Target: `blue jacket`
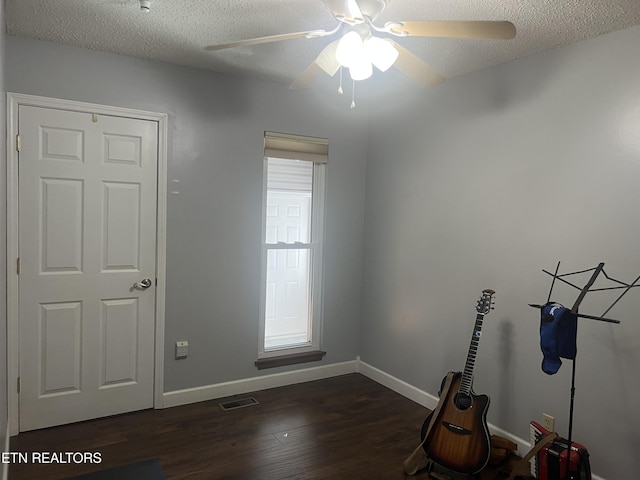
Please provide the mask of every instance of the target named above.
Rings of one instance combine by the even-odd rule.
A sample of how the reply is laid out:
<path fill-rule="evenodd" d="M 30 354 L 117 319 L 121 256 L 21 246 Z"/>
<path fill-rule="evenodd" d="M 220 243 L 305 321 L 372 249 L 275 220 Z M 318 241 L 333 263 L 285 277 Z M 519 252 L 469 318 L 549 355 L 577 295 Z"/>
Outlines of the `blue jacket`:
<path fill-rule="evenodd" d="M 562 364 L 560 357 L 568 359 L 575 359 L 576 353 L 577 317 L 571 310 L 558 303 L 552 302 L 548 302 L 541 309 L 540 334 L 540 344 L 543 355 L 542 370 L 549 375 L 556 373 Z"/>

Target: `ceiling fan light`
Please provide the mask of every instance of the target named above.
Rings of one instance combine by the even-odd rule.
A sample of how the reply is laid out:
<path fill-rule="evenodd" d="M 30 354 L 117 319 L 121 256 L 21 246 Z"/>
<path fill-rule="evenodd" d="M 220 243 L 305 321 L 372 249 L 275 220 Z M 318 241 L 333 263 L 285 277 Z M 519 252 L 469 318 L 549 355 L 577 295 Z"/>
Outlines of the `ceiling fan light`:
<path fill-rule="evenodd" d="M 364 80 L 372 76 L 373 71 L 372 64 L 366 56 L 360 56 L 355 62 L 350 65 L 349 70 L 351 78 L 356 81 Z"/>
<path fill-rule="evenodd" d="M 377 37 L 369 37 L 364 43 L 363 47 L 370 60 L 380 71 L 384 72 L 390 68 L 395 62 L 399 55 L 398 51 L 390 41 Z"/>
<path fill-rule="evenodd" d="M 359 34 L 353 30 L 345 34 L 339 41 L 336 50 L 336 58 L 341 65 L 345 67 L 350 67 L 352 63 L 357 62 L 362 55 L 362 48 L 363 50 L 362 40 Z"/>

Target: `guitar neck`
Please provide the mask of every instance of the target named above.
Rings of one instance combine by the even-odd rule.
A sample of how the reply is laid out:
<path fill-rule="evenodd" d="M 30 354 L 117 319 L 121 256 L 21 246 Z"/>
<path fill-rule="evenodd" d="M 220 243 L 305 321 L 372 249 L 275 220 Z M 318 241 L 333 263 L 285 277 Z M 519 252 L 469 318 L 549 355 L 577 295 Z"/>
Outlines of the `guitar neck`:
<path fill-rule="evenodd" d="M 469 348 L 464 370 L 462 376 L 460 386 L 460 392 L 467 394 L 470 394 L 472 383 L 473 371 L 477 354 L 479 342 L 481 336 L 481 332 L 484 315 L 483 313 L 478 313 L 476 318 Z"/>

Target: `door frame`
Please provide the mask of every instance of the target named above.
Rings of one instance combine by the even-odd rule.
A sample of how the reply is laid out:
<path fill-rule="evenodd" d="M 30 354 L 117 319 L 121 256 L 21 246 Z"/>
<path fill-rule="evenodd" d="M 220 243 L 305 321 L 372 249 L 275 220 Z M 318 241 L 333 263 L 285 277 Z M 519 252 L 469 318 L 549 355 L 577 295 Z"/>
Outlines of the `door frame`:
<path fill-rule="evenodd" d="M 154 112 L 31 95 L 7 92 L 7 153 L 7 256 L 6 260 L 7 298 L 7 381 L 8 425 L 9 434 L 13 436 L 19 434 L 19 401 L 18 388 L 19 366 L 19 300 L 17 263 L 19 242 L 18 217 L 18 153 L 17 149 L 18 121 L 18 109 L 21 105 L 132 118 L 158 122 L 157 216 L 156 229 L 156 270 L 157 280 L 155 310 L 154 404 L 154 409 L 163 408 L 165 298 L 167 177 L 167 157 L 168 115 Z"/>

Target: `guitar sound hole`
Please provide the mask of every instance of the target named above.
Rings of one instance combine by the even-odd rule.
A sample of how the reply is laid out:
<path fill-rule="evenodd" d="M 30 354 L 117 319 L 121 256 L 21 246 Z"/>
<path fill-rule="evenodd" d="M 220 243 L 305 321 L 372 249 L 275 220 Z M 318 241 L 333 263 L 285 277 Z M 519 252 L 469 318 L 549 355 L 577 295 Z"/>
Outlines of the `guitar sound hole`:
<path fill-rule="evenodd" d="M 472 399 L 471 399 L 470 395 L 462 393 L 457 393 L 454 398 L 454 403 L 456 407 L 460 410 L 466 410 L 470 408 L 472 403 Z"/>

